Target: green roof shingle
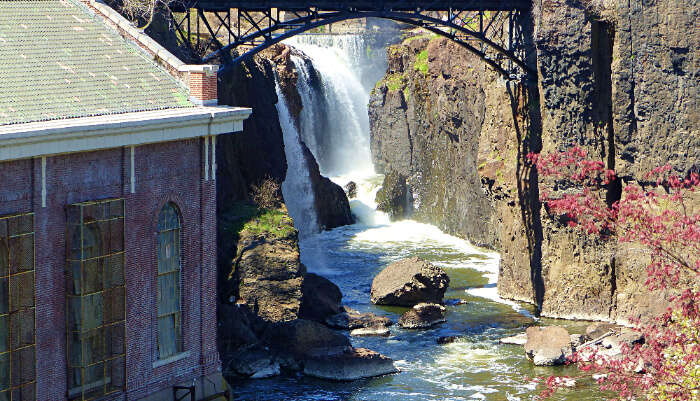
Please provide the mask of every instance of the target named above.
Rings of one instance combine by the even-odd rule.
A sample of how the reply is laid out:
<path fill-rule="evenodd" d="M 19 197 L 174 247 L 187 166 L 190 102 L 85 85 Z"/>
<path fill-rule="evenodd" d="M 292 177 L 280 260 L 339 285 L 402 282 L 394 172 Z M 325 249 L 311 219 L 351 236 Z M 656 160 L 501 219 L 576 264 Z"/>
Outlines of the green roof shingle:
<path fill-rule="evenodd" d="M 193 106 L 188 100 L 187 90 L 169 74 L 158 66 L 133 44 L 127 42 L 83 5 L 71 0 L 0 0 L 0 125 L 141 111 Z"/>

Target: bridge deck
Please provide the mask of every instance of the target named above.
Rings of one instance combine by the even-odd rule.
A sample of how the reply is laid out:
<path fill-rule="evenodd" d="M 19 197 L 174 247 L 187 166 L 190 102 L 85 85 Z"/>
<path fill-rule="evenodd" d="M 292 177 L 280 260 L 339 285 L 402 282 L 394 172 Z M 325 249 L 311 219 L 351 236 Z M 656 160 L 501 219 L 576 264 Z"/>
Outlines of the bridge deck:
<path fill-rule="evenodd" d="M 349 9 L 360 11 L 390 10 L 395 11 L 410 11 L 418 9 L 426 11 L 447 11 L 451 9 L 470 10 L 510 10 L 519 9 L 523 10 L 529 8 L 532 0 L 415 0 L 342 0 L 338 1 L 324 0 L 191 0 L 187 2 L 190 7 L 197 8 L 207 11 L 222 11 L 232 8 L 238 8 L 250 10 L 263 10 L 271 8 L 276 8 L 282 10 L 300 10 L 312 7 L 316 8 L 320 11 L 326 10 L 331 11 Z"/>

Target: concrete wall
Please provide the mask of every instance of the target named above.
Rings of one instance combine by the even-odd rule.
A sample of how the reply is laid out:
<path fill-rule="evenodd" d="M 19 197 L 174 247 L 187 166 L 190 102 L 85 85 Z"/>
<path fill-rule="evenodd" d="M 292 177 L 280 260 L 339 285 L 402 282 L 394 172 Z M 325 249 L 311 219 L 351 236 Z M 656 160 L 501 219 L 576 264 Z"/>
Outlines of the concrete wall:
<path fill-rule="evenodd" d="M 128 147 L 98 151 L 46 157 L 44 170 L 41 158 L 0 163 L 0 215 L 35 212 L 36 284 L 36 342 L 37 400 L 56 400 L 66 398 L 66 324 L 65 312 L 66 206 L 78 202 L 115 198 L 125 198 L 126 290 L 126 357 L 127 393 L 118 395 L 113 399 L 138 399 L 154 393 L 172 394 L 171 385 L 188 383 L 205 376 L 219 376 L 220 363 L 216 346 L 216 188 L 211 172 L 212 140 L 199 138 L 188 140 L 133 147 L 133 175 L 132 170 L 132 148 Z M 158 213 L 166 202 L 175 202 L 182 214 L 182 317 L 185 354 L 181 359 L 157 367 L 153 365 L 157 358 L 156 294 L 157 246 L 156 226 Z M 223 391 L 223 384 L 218 381 L 216 390 Z M 44 194 L 46 207 L 41 206 Z M 132 193 L 132 175 L 135 179 Z"/>

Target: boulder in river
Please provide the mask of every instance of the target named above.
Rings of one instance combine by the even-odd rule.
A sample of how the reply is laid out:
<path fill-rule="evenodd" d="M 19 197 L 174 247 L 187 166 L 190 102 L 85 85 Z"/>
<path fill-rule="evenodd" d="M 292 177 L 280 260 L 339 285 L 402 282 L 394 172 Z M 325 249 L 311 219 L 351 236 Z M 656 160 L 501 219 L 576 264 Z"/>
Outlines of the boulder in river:
<path fill-rule="evenodd" d="M 325 322 L 329 327 L 344 330 L 352 330 L 362 328 L 381 326 L 389 326 L 394 323 L 389 318 L 370 313 L 363 313 L 348 307 L 343 307 L 343 311 L 327 318 Z"/>
<path fill-rule="evenodd" d="M 344 335 L 329 328 L 317 322 L 300 319 L 279 324 L 270 327 L 265 334 L 264 342 L 281 352 L 292 354 L 297 359 L 303 359 L 314 356 L 318 356 L 331 355 L 344 352 L 347 349 L 351 348 L 349 339 Z"/>
<path fill-rule="evenodd" d="M 404 328 L 411 329 L 417 329 L 428 328 L 446 321 L 445 315 L 446 308 L 437 304 L 421 303 L 416 305 L 411 309 L 402 315 L 399 320 L 399 325 Z"/>
<path fill-rule="evenodd" d="M 373 279 L 371 290 L 371 301 L 375 304 L 385 305 L 412 306 L 422 302 L 435 303 L 442 303 L 443 296 L 449 285 L 450 280 L 445 271 L 417 257 L 412 257 L 390 264 Z"/>
<path fill-rule="evenodd" d="M 342 294 L 338 286 L 329 280 L 321 276 L 311 273 L 306 273 L 303 278 L 304 279 L 301 290 L 302 292 L 302 298 L 299 313 L 299 318 L 311 320 L 323 323 L 325 319 L 341 312 L 342 308 L 341 304 Z"/>
<path fill-rule="evenodd" d="M 378 326 L 373 326 L 354 329 L 350 331 L 350 336 L 364 336 L 362 337 L 371 336 L 379 336 L 386 337 L 390 336 L 390 331 L 387 326 L 381 325 L 376 325 Z"/>
<path fill-rule="evenodd" d="M 303 373 L 309 376 L 325 379 L 341 381 L 347 381 L 384 375 L 398 372 L 399 371 L 394 365 L 393 360 L 374 351 L 362 348 L 354 348 L 338 354 L 327 356 L 310 358 L 305 361 Z"/>
<path fill-rule="evenodd" d="M 228 375 L 234 375 L 254 379 L 266 378 L 276 376 L 280 374 L 280 364 L 269 350 L 261 347 L 255 347 L 251 348 L 243 349 L 241 351 L 227 359 L 227 363 L 224 367 L 224 373 Z"/>
<path fill-rule="evenodd" d="M 349 199 L 355 198 L 357 195 L 357 185 L 355 182 L 351 181 L 346 184 L 344 188 Z"/>
<path fill-rule="evenodd" d="M 533 361 L 535 365 L 540 366 L 558 365 L 565 363 L 567 357 L 571 356 L 573 351 L 572 349 L 570 336 L 568 332 L 565 328 L 557 326 L 548 326 L 544 327 L 534 326 L 528 328 L 526 332 L 527 336 L 527 341 L 524 346 L 527 357 Z"/>
<path fill-rule="evenodd" d="M 437 339 L 437 343 L 440 344 L 448 344 L 453 343 L 459 340 L 461 338 L 458 336 L 442 336 Z"/>

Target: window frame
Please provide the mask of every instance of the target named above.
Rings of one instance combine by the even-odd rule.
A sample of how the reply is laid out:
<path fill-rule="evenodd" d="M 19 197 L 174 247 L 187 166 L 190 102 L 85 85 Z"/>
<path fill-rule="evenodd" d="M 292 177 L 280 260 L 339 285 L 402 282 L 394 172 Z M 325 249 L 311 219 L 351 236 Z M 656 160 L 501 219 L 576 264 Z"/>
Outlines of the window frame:
<path fill-rule="evenodd" d="M 5 224 L 5 230 L 0 232 L 0 241 L 3 241 L 3 247 L 6 252 L 7 262 L 7 275 L 1 275 L 0 279 L 7 280 L 7 313 L 0 315 L 7 318 L 7 351 L 0 351 L 0 356 L 8 355 L 9 369 L 8 373 L 9 387 L 0 391 L 9 394 L 9 400 L 13 400 L 13 395 L 16 391 L 20 391 L 20 398 L 24 398 L 21 394 L 22 389 L 28 386 L 33 386 L 34 399 L 36 399 L 37 359 L 36 352 L 36 336 L 37 332 L 36 311 L 36 247 L 35 212 L 22 213 L 0 216 L 0 224 Z M 17 238 L 31 236 L 32 246 L 31 245 L 32 261 L 31 270 L 12 272 L 12 248 L 9 241 L 13 238 Z M 13 349 L 13 326 L 11 317 L 13 313 L 19 313 L 26 312 L 31 309 L 33 314 L 32 340 L 31 344 L 21 345 Z M 13 312 L 11 304 L 13 299 L 12 290 L 12 280 L 17 276 L 31 274 L 32 286 L 32 307 L 18 307 L 17 311 Z M 33 348 L 32 368 L 33 372 L 33 379 L 13 386 L 13 354 Z M 9 221 L 28 217 L 31 219 L 31 228 L 27 230 L 17 227 L 18 232 L 12 234 Z"/>
<path fill-rule="evenodd" d="M 155 223 L 156 252 L 155 281 L 156 290 L 155 321 L 155 334 L 156 343 L 154 348 L 155 360 L 153 363 L 154 368 L 166 365 L 185 358 L 189 356 L 189 351 L 186 350 L 185 343 L 184 317 L 183 308 L 184 304 L 183 299 L 184 290 L 182 285 L 183 281 L 183 268 L 184 264 L 183 259 L 183 231 L 184 227 L 183 220 L 183 216 L 180 207 L 173 201 L 166 201 L 158 210 Z M 177 289 L 178 293 L 177 312 L 161 314 L 159 302 L 160 296 L 160 291 L 159 278 L 168 275 L 175 275 L 178 281 Z M 178 254 L 178 268 L 161 273 L 161 235 L 165 233 L 174 232 L 178 232 L 174 239 L 178 242 L 177 246 Z M 175 352 L 169 355 L 161 356 L 160 344 L 160 319 L 176 315 L 175 336 Z M 161 217 L 167 208 L 171 208 L 177 218 L 177 227 L 172 227 L 161 230 Z"/>
<path fill-rule="evenodd" d="M 124 392 L 126 388 L 127 372 L 126 299 L 126 201 L 122 198 L 112 198 L 100 200 L 76 203 L 67 206 L 66 235 L 66 337 L 67 399 L 84 401 L 97 399 Z M 83 319 L 86 313 L 85 304 L 99 294 L 102 315 L 98 326 L 85 329 Z M 86 262 L 97 261 L 100 270 L 96 287 L 89 290 L 90 281 L 86 281 Z M 90 350 L 98 356 L 92 362 L 87 361 L 84 350 L 91 345 L 90 341 L 98 338 L 103 355 L 99 354 L 100 350 Z M 85 231 L 95 234 L 97 242 L 91 245 L 94 249 L 89 255 L 85 255 Z M 89 370 L 101 366 L 102 371 L 101 379 L 89 382 L 84 377 Z M 115 281 L 114 271 L 106 271 L 114 260 L 120 260 L 120 277 Z M 79 262 L 79 290 L 69 291 L 71 285 L 76 285 L 73 268 Z M 114 366 L 121 370 L 121 386 L 113 386 Z M 80 383 L 76 385 L 71 384 L 71 373 L 73 369 L 80 369 Z M 76 365 L 72 360 L 73 346 L 80 346 L 80 363 Z M 75 306 L 70 303 L 77 300 L 80 304 L 80 318 L 72 322 Z M 115 353 L 108 348 L 114 345 L 115 339 L 121 346 L 123 352 Z M 115 309 L 113 302 L 115 295 L 121 302 L 121 310 Z M 121 220 L 121 230 L 114 231 L 112 222 Z M 117 241 L 121 250 L 114 251 L 114 234 L 119 234 Z M 79 234 L 80 242 L 77 248 L 73 242 L 75 234 Z M 102 394 L 91 395 L 90 392 L 102 386 Z M 118 212 L 115 216 L 113 206 L 116 202 L 119 206 Z M 77 336 L 77 341 L 73 341 L 73 335 Z M 108 243 L 103 243 L 106 235 Z M 108 370 L 113 376 L 108 376 Z M 78 325 L 75 329 L 73 323 Z M 119 227 L 118 223 L 113 226 Z"/>

